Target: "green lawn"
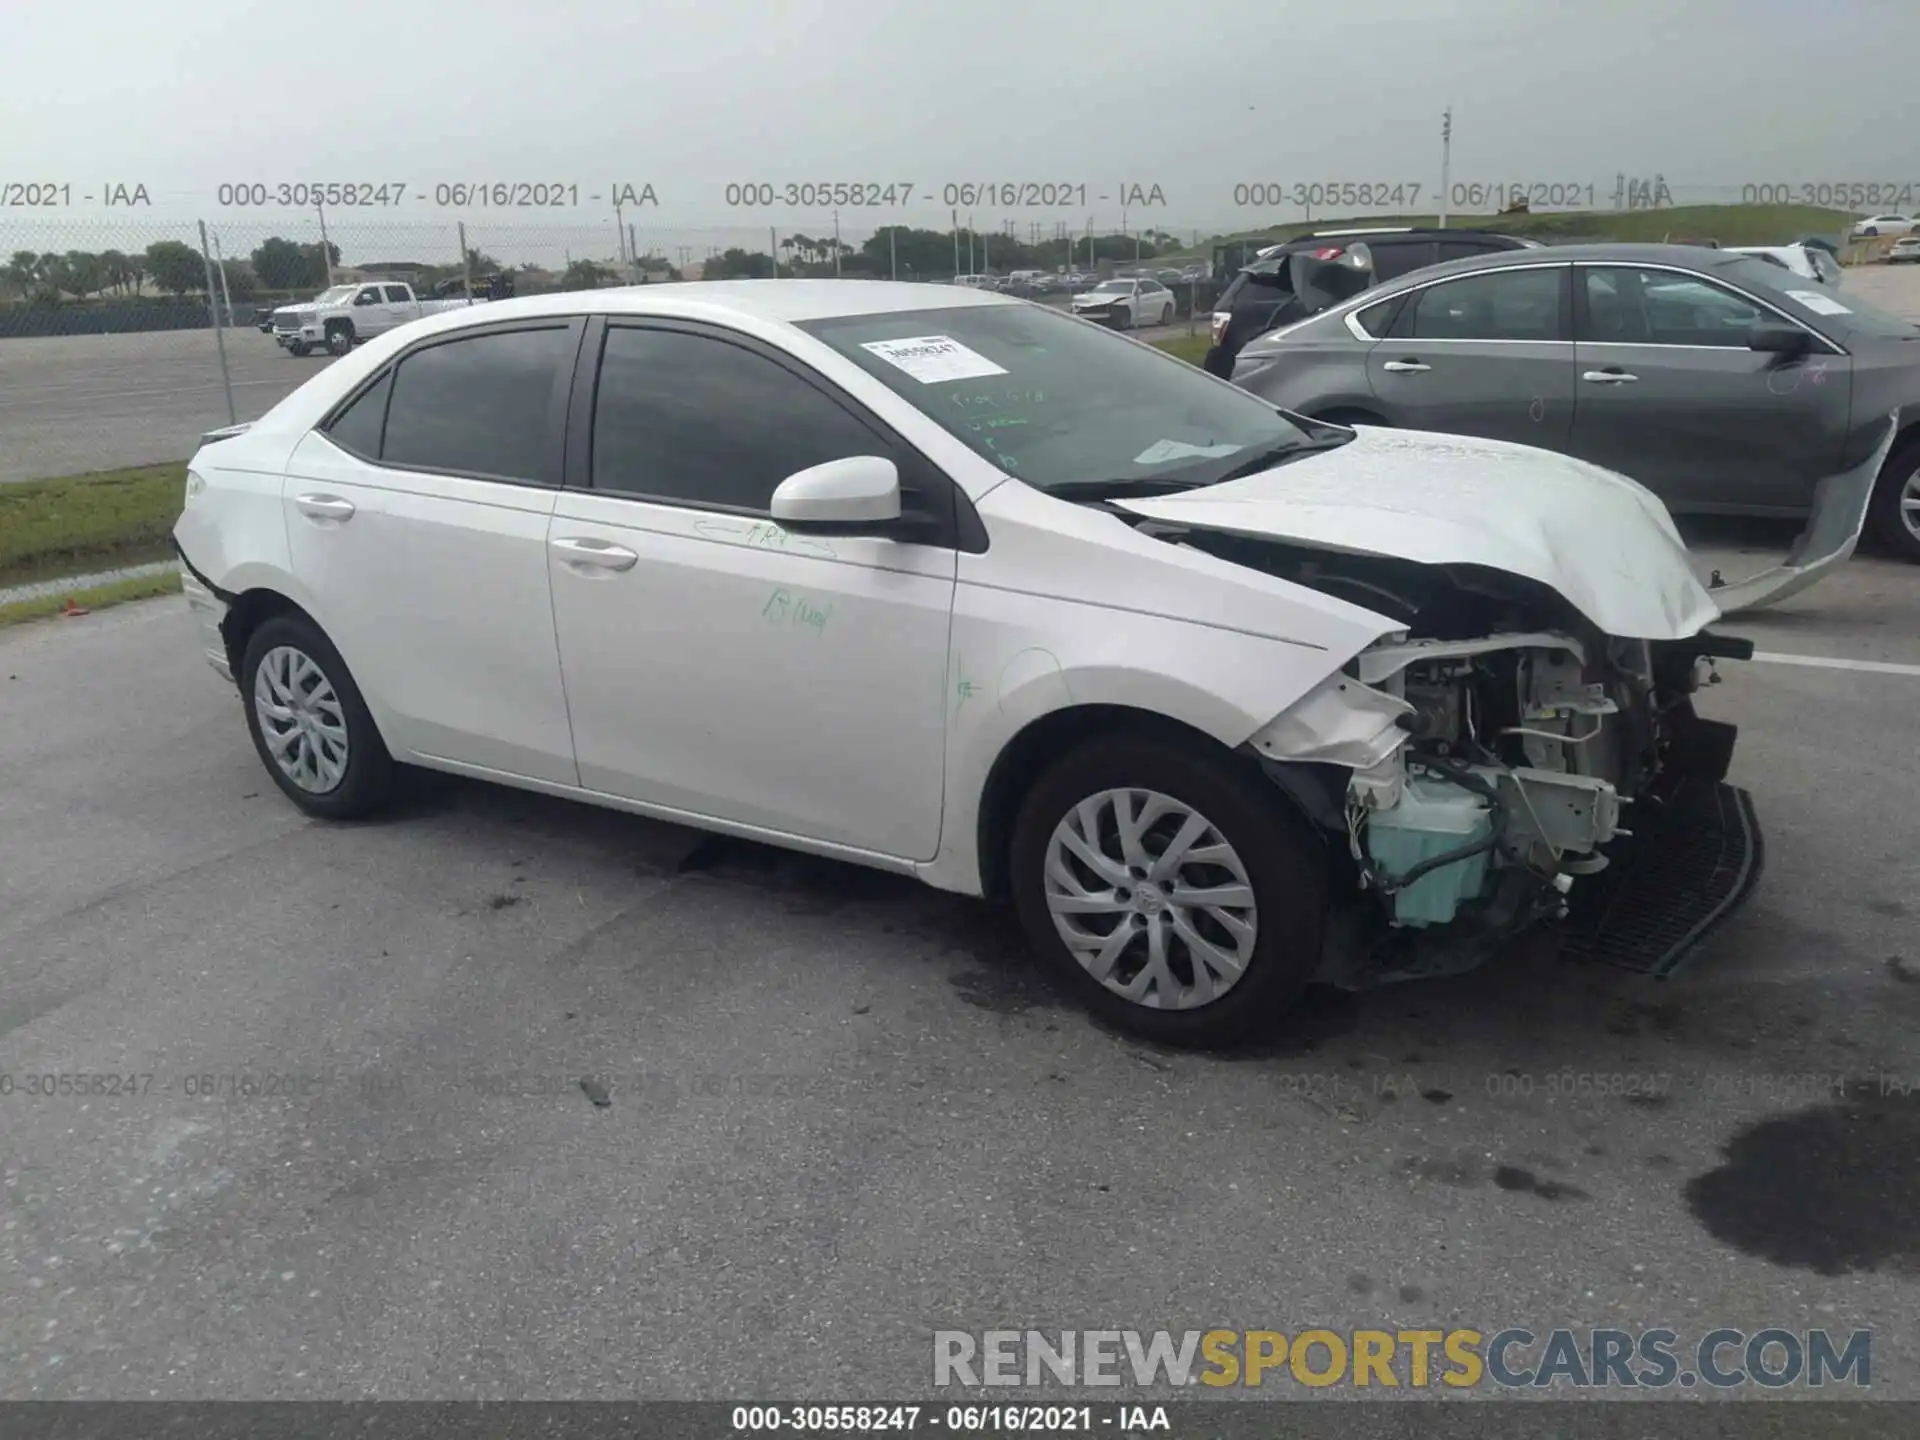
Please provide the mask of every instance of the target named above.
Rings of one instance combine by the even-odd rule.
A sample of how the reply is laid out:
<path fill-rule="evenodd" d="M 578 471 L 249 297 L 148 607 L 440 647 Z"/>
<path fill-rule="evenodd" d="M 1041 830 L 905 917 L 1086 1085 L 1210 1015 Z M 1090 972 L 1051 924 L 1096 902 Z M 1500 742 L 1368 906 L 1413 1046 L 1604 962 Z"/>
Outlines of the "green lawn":
<path fill-rule="evenodd" d="M 0 606 L 0 628 L 57 615 L 65 608 L 68 601 L 90 610 L 104 609 L 120 603 L 180 593 L 181 579 L 177 572 L 122 580 L 92 588 L 69 591 Z"/>
<path fill-rule="evenodd" d="M 1210 346 L 1210 336 L 1204 332 L 1197 335 L 1168 338 L 1151 342 L 1156 348 L 1196 366 L 1202 363 Z"/>
<path fill-rule="evenodd" d="M 0 485 L 0 587 L 166 558 L 168 535 L 184 503 L 185 463 L 181 462 L 71 477 Z"/>

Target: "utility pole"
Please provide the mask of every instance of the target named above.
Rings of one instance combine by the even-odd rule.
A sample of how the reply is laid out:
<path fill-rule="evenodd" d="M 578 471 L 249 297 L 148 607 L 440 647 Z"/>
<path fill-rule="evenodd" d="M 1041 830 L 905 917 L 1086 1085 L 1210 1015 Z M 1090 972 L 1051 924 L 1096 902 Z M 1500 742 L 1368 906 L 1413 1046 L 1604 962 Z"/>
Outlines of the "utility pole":
<path fill-rule="evenodd" d="M 778 251 L 777 232 L 775 227 L 769 226 L 770 252 L 773 262 L 774 278 L 779 278 Z"/>
<path fill-rule="evenodd" d="M 206 280 L 210 317 L 214 332 L 230 424 L 237 423 L 231 380 L 224 340 L 224 328 L 221 324 L 214 292 L 214 269 L 208 246 L 208 234 L 204 221 L 200 221 L 199 228 L 203 261 L 206 268 Z"/>
<path fill-rule="evenodd" d="M 841 274 L 841 247 L 840 231 L 837 207 L 833 212 L 834 238 L 834 273 L 837 279 Z"/>
<path fill-rule="evenodd" d="M 219 241 L 217 233 L 212 236 L 212 254 L 217 269 L 221 292 L 229 326 L 234 325 L 234 315 L 229 288 Z"/>
<path fill-rule="evenodd" d="M 1441 192 L 1439 209 L 1438 228 L 1446 228 L 1449 214 L 1450 188 L 1451 105 L 1443 112 Z"/>
<path fill-rule="evenodd" d="M 890 259 L 890 279 L 897 281 L 898 277 L 897 256 L 897 235 L 898 225 L 888 227 Z"/>
<path fill-rule="evenodd" d="M 327 287 L 331 288 L 334 282 L 334 276 L 330 244 L 327 234 L 323 205 L 316 204 L 316 209 L 319 219 L 322 255 L 325 266 Z"/>

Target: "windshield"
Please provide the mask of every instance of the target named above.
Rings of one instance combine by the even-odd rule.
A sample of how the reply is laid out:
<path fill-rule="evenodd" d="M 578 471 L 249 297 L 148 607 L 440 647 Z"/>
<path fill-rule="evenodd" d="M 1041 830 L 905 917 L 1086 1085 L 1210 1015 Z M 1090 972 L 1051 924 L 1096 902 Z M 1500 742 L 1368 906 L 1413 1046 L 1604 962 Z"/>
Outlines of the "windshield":
<path fill-rule="evenodd" d="M 892 389 L 984 458 L 1039 488 L 1168 478 L 1207 484 L 1261 452 L 1307 444 L 1309 435 L 1273 407 L 1178 360 L 1041 306 L 984 305 L 815 320 L 799 325 Z"/>
<path fill-rule="evenodd" d="M 1819 287 L 1816 281 L 1797 285 L 1790 271 L 1783 276 L 1780 268 L 1750 256 L 1742 256 L 1717 265 L 1716 272 L 1733 283 L 1754 291 L 1791 314 L 1843 340 L 1847 334 L 1903 338 L 1920 334 L 1920 325 L 1863 302 L 1853 292 L 1832 293 Z"/>
<path fill-rule="evenodd" d="M 1109 280 L 1102 282 L 1094 287 L 1093 293 L 1129 293 L 1133 288 L 1134 282 L 1130 280 Z"/>
<path fill-rule="evenodd" d="M 336 285 L 322 292 L 315 300 L 315 304 L 334 303 L 343 301 L 357 292 L 360 287 L 356 283 L 347 285 Z"/>

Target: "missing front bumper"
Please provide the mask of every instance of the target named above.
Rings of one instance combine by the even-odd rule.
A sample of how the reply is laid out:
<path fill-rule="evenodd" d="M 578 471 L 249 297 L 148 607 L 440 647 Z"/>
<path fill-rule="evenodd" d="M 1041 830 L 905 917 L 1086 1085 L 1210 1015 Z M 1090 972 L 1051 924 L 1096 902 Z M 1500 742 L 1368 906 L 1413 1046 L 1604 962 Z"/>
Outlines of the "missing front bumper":
<path fill-rule="evenodd" d="M 1693 958 L 1703 943 L 1749 899 L 1764 867 L 1764 845 L 1750 793 L 1723 781 L 1700 778 L 1686 781 L 1655 815 L 1648 806 L 1635 806 L 1636 834 L 1609 847 L 1609 868 L 1574 885 L 1562 929 L 1564 956 L 1659 977 L 1671 976 Z"/>

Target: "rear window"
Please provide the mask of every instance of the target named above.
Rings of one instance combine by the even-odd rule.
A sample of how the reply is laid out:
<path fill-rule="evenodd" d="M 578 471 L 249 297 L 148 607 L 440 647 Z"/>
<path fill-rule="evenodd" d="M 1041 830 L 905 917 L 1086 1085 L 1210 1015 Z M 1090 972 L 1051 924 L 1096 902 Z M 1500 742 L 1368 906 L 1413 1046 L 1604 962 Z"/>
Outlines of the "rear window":
<path fill-rule="evenodd" d="M 1271 303 L 1293 293 L 1290 275 L 1282 271 L 1242 271 L 1228 286 L 1221 298 L 1220 305 L 1222 309 L 1231 309 L 1237 303 L 1244 301 L 1251 303 Z"/>

